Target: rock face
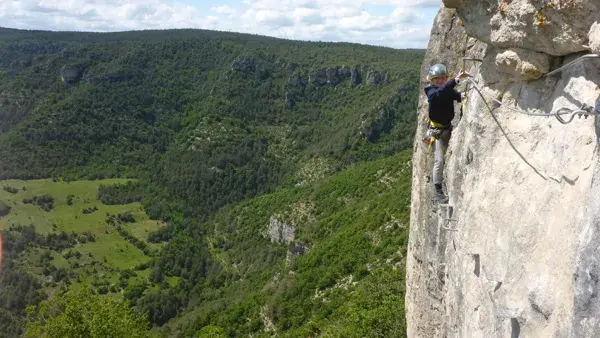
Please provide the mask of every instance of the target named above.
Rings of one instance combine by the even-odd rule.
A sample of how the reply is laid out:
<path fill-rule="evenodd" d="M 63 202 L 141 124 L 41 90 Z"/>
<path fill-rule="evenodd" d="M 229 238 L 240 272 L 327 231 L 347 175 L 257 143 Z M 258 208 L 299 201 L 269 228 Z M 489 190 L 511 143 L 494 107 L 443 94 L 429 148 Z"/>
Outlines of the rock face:
<path fill-rule="evenodd" d="M 339 68 L 329 68 L 326 70 L 327 76 L 327 83 L 334 86 L 338 85 L 342 80 L 340 70 Z"/>
<path fill-rule="evenodd" d="M 271 217 L 270 222 L 268 228 L 268 233 L 270 238 L 272 242 L 284 243 L 288 244 L 294 241 L 295 229 L 290 225 L 278 220 L 276 217 Z"/>
<path fill-rule="evenodd" d="M 324 68 L 310 74 L 310 82 L 318 86 L 328 85 L 335 86 L 341 83 L 344 78 L 350 75 L 348 71 L 343 68 L 341 69 L 338 67 L 334 67 L 330 68 Z"/>
<path fill-rule="evenodd" d="M 362 78 L 360 73 L 358 69 L 357 68 L 353 68 L 351 71 L 351 82 L 353 86 L 356 86 L 361 84 L 362 82 Z"/>
<path fill-rule="evenodd" d="M 254 62 L 254 60 L 247 56 L 240 56 L 239 59 L 232 64 L 232 68 L 235 70 L 245 72 L 249 72 L 254 71 L 256 66 Z"/>
<path fill-rule="evenodd" d="M 321 70 L 311 73 L 309 78 L 309 82 L 314 84 L 320 86 L 324 85 L 328 83 L 327 74 L 327 69 L 319 69 Z"/>
<path fill-rule="evenodd" d="M 267 71 L 267 69 L 264 61 L 260 59 L 254 59 L 244 55 L 243 55 L 238 58 L 238 60 L 234 61 L 232 65 L 232 69 L 240 72 L 247 73 L 255 73 L 261 75 L 265 74 Z"/>
<path fill-rule="evenodd" d="M 545 1 L 527 0 L 502 0 L 498 1 L 480 0 L 442 0 L 445 6 L 456 9 L 464 24 L 467 34 L 481 41 L 503 48 L 518 47 L 542 52 L 553 55 L 563 55 L 588 50 L 585 46 L 588 40 L 589 29 L 594 22 L 600 21 L 600 13 L 597 9 L 600 4 L 600 0 L 549 0 Z"/>
<path fill-rule="evenodd" d="M 305 80 L 301 77 L 297 76 L 293 76 L 289 78 L 285 86 L 286 88 L 290 88 L 305 87 L 307 84 Z"/>
<path fill-rule="evenodd" d="M 84 65 L 70 66 L 66 66 L 66 65 L 61 68 L 61 76 L 64 83 L 73 84 L 79 82 L 85 69 Z"/>
<path fill-rule="evenodd" d="M 463 115 L 457 114 L 447 155 L 444 176 L 445 188 L 450 200 L 447 206 L 430 204 L 434 187 L 428 182 L 434 158 L 421 143 L 425 130 L 425 119 L 420 117 L 414 145 L 411 228 L 407 258 L 406 304 L 408 337 L 600 337 L 600 303 L 596 300 L 600 289 L 600 174 L 600 117 L 575 118 L 570 124 L 562 124 L 555 117 L 529 116 L 510 109 L 514 108 L 533 113 L 554 112 L 563 107 L 574 109 L 584 104 L 595 107 L 600 96 L 600 62 L 583 61 L 553 76 L 544 76 L 547 72 L 586 54 L 593 22 L 597 20 L 599 2 L 594 0 L 552 1 L 556 8 L 543 8 L 542 13 L 551 19 L 542 25 L 535 23 L 536 2 L 523 0 L 502 1 L 444 0 L 444 4 L 458 10 L 442 7 L 435 20 L 426 57 L 421 72 L 423 80 L 430 64 L 444 62 L 452 73 L 461 67 L 471 73 L 493 111 L 493 116 L 471 83 L 467 82 L 456 88 L 466 96 L 462 103 Z M 426 117 L 427 101 L 421 88 L 419 114 Z M 475 57 L 483 62 L 463 61 L 463 56 Z M 491 104 L 490 98 L 501 100 L 506 105 Z M 557 65 L 551 55 L 564 55 Z"/>
<path fill-rule="evenodd" d="M 381 82 L 382 78 L 381 73 L 378 71 L 370 71 L 367 75 L 367 80 L 369 84 L 373 85 L 377 85 Z"/>
<path fill-rule="evenodd" d="M 311 73 L 309 77 L 309 82 L 317 86 L 323 86 L 325 85 L 336 86 L 349 77 L 352 86 L 358 86 L 363 82 L 361 72 L 358 68 L 340 67 L 333 67 L 331 68 L 324 68 Z M 378 85 L 382 83 L 388 84 L 392 82 L 388 72 L 385 74 L 385 78 L 379 70 L 370 70 L 366 71 L 366 82 L 372 85 Z"/>
<path fill-rule="evenodd" d="M 368 141 L 373 142 L 377 140 L 382 132 L 392 130 L 395 117 L 393 109 L 388 104 L 379 104 L 370 112 L 361 114 L 361 133 Z"/>
<path fill-rule="evenodd" d="M 496 57 L 496 66 L 504 72 L 517 77 L 525 81 L 537 79 L 549 71 L 550 59 L 549 55 L 518 48 L 513 48 L 500 53 Z"/>
<path fill-rule="evenodd" d="M 590 29 L 589 35 L 589 39 L 590 47 L 591 51 L 596 54 L 600 54 L 600 23 L 596 22 L 595 22 Z"/>

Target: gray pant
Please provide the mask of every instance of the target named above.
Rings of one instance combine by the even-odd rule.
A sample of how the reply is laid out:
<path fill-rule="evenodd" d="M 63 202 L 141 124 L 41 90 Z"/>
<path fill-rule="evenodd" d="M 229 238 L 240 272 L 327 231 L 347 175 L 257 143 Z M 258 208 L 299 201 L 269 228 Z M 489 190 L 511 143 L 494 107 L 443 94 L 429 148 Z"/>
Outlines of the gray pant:
<path fill-rule="evenodd" d="M 449 142 L 451 135 L 451 130 L 443 130 L 439 137 L 434 144 L 434 160 L 435 158 L 433 169 L 433 184 L 442 184 L 443 180 L 444 160 L 445 155 Z"/>

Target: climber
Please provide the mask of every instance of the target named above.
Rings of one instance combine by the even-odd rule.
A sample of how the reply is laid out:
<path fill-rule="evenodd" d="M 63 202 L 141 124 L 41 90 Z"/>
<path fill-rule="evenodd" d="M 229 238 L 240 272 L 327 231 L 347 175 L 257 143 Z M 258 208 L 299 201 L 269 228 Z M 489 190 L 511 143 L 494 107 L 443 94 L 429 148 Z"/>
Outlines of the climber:
<path fill-rule="evenodd" d="M 445 153 L 451 136 L 452 128 L 451 122 L 455 116 L 454 107 L 454 101 L 461 102 L 461 95 L 453 88 L 464 78 L 471 76 L 462 70 L 452 79 L 448 82 L 448 73 L 445 65 L 441 64 L 436 64 L 430 67 L 428 74 L 428 78 L 430 85 L 425 88 L 429 107 L 428 111 L 429 115 L 427 136 L 422 141 L 434 145 L 434 156 L 433 181 L 435 189 L 434 201 L 440 203 L 446 203 L 448 199 L 442 190 L 444 159 Z"/>

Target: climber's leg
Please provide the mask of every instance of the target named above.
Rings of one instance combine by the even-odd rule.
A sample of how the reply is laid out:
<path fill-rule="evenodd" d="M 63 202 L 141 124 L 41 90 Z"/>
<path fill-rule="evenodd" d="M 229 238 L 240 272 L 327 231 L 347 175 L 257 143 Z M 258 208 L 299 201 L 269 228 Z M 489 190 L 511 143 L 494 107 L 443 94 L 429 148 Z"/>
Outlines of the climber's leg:
<path fill-rule="evenodd" d="M 450 137 L 450 130 L 444 130 L 434 144 L 434 155 L 433 180 L 434 184 L 441 185 L 443 181 L 444 159 Z"/>
<path fill-rule="evenodd" d="M 433 182 L 435 186 L 435 201 L 442 201 L 447 198 L 443 192 L 442 185 L 443 181 L 444 161 L 445 154 L 448 146 L 451 134 L 451 130 L 444 130 L 441 134 L 439 138 L 435 142 L 434 158 L 435 158 L 433 170 Z"/>

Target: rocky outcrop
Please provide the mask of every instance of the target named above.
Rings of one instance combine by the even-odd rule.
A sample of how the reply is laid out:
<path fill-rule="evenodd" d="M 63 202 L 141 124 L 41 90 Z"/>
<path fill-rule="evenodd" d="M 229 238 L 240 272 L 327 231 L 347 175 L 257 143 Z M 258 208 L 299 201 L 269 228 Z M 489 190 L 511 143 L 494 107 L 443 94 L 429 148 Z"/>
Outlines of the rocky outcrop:
<path fill-rule="evenodd" d="M 387 132 L 392 130 L 395 116 L 394 111 L 388 104 L 380 104 L 370 112 L 361 114 L 360 118 L 361 122 L 361 133 L 368 141 L 373 142 L 377 140 L 382 132 Z"/>
<path fill-rule="evenodd" d="M 336 86 L 342 81 L 342 75 L 339 68 L 335 67 L 337 68 L 327 68 L 326 72 L 327 82 L 329 85 Z"/>
<path fill-rule="evenodd" d="M 453 72 L 460 68 L 466 69 L 483 92 L 483 99 L 468 81 L 456 88 L 466 96 L 462 103 L 463 116 L 457 115 L 446 159 L 444 182 L 450 203 L 443 205 L 431 204 L 433 188 L 430 178 L 433 158 L 421 141 L 426 128 L 427 101 L 422 90 L 426 83 L 421 84 L 419 107 L 419 124 L 415 137 L 413 157 L 413 181 L 410 236 L 407 256 L 406 303 L 408 337 L 600 337 L 600 304 L 596 300 L 599 291 L 600 261 L 600 160 L 600 123 L 597 117 L 576 117 L 568 124 L 561 123 L 553 116 L 530 116 L 516 111 L 541 114 L 556 111 L 563 107 L 574 109 L 582 105 L 595 106 L 600 96 L 598 62 L 585 61 L 572 66 L 553 76 L 546 76 L 547 72 L 584 55 L 593 44 L 593 39 L 587 40 L 597 13 L 597 1 L 550 1 L 556 8 L 542 8 L 542 14 L 551 19 L 541 24 L 535 16 L 537 2 L 520 0 L 494 2 L 475 0 L 444 0 L 444 4 L 458 9 L 441 8 L 434 22 L 428 49 L 421 71 L 423 80 L 431 63 L 443 62 Z M 464 55 L 481 61 L 463 61 Z M 504 105 L 492 104 L 492 98 L 502 101 Z M 565 55 L 556 61 L 555 55 Z"/>
<path fill-rule="evenodd" d="M 439 222 L 436 211 L 430 205 L 429 201 L 432 196 L 431 178 L 432 158 L 422 147 L 420 142 L 426 130 L 425 119 L 427 115 L 427 99 L 422 89 L 429 84 L 422 80 L 418 108 L 418 122 L 413 153 L 413 168 L 409 243 L 407 251 L 406 274 L 406 293 L 405 308 L 408 337 L 451 337 L 446 335 L 449 320 L 447 316 L 446 257 L 447 240 L 439 235 Z M 439 12 L 434 21 L 429 44 L 421 71 L 421 79 L 425 79 L 430 66 L 437 63 L 444 63 L 451 71 L 463 66 L 460 60 L 465 54 L 467 46 L 467 37 L 462 26 L 456 24 L 457 19 L 453 11 L 444 9 Z M 466 311 L 461 307 L 459 311 Z"/>
<path fill-rule="evenodd" d="M 590 48 L 593 53 L 598 54 L 600 55 L 600 23 L 596 22 L 591 26 L 588 36 Z"/>
<path fill-rule="evenodd" d="M 324 68 L 310 74 L 309 82 L 317 86 L 323 86 L 325 85 L 336 86 L 341 83 L 344 78 L 348 76 L 347 72 L 341 70 L 340 67 L 334 67 L 330 68 Z"/>
<path fill-rule="evenodd" d="M 78 64 L 80 65 L 68 66 L 66 65 L 61 68 L 61 77 L 63 82 L 69 84 L 74 84 L 78 82 L 81 78 L 85 70 L 85 66 L 82 64 Z"/>
<path fill-rule="evenodd" d="M 350 78 L 351 78 L 352 72 L 350 67 L 346 66 L 345 66 L 340 69 L 340 75 L 341 75 L 343 79 Z"/>
<path fill-rule="evenodd" d="M 233 62 L 232 67 L 233 70 L 238 71 L 245 73 L 256 73 L 260 75 L 264 75 L 268 71 L 264 60 L 251 58 L 247 56 L 242 55 L 237 60 Z"/>
<path fill-rule="evenodd" d="M 289 78 L 285 86 L 287 88 L 302 88 L 306 86 L 307 84 L 306 80 L 299 76 L 293 76 Z"/>
<path fill-rule="evenodd" d="M 87 83 L 95 85 L 96 84 L 98 84 L 102 82 L 102 79 L 99 78 L 95 76 L 87 76 L 89 77 L 85 77 L 84 79 Z"/>
<path fill-rule="evenodd" d="M 326 85 L 328 82 L 327 74 L 327 70 L 328 69 L 324 68 L 310 74 L 309 78 L 309 82 L 315 85 L 320 86 Z"/>
<path fill-rule="evenodd" d="M 241 56 L 239 59 L 232 64 L 232 69 L 239 71 L 246 72 L 254 71 L 255 67 L 254 60 L 247 56 Z"/>
<path fill-rule="evenodd" d="M 449 8 L 456 8 L 468 35 L 486 43 L 503 48 L 519 47 L 552 55 L 564 55 L 588 50 L 587 46 L 589 29 L 594 22 L 600 21 L 599 0 L 553 0 L 543 1 L 521 0 L 503 0 L 490 2 L 486 0 L 443 0 L 444 5 Z"/>
<path fill-rule="evenodd" d="M 381 83 L 382 77 L 380 72 L 372 70 L 367 73 L 367 82 L 372 85 L 377 85 Z"/>
<path fill-rule="evenodd" d="M 357 68 L 353 68 L 351 71 L 351 84 L 354 86 L 360 85 L 362 82 L 362 78 L 360 73 L 358 69 Z"/>
<path fill-rule="evenodd" d="M 309 78 L 309 82 L 317 86 L 323 86 L 325 85 L 336 86 L 346 79 L 350 78 L 352 86 L 359 86 L 362 82 L 362 77 L 361 72 L 358 68 L 340 67 L 333 67 L 329 68 L 324 68 L 311 73 Z M 371 70 L 366 71 L 366 82 L 372 85 L 378 85 L 382 83 L 391 84 L 389 73 L 386 73 L 385 79 L 380 71 L 371 69 Z"/>
<path fill-rule="evenodd" d="M 294 241 L 294 237 L 295 231 L 294 227 L 277 219 L 276 217 L 272 216 L 269 221 L 268 234 L 272 242 L 282 243 L 289 244 Z"/>
<path fill-rule="evenodd" d="M 506 50 L 496 55 L 495 63 L 498 68 L 507 74 L 515 76 L 524 81 L 534 80 L 539 78 L 549 71 L 550 63 L 550 55 L 519 48 L 514 48 L 512 49 Z"/>

